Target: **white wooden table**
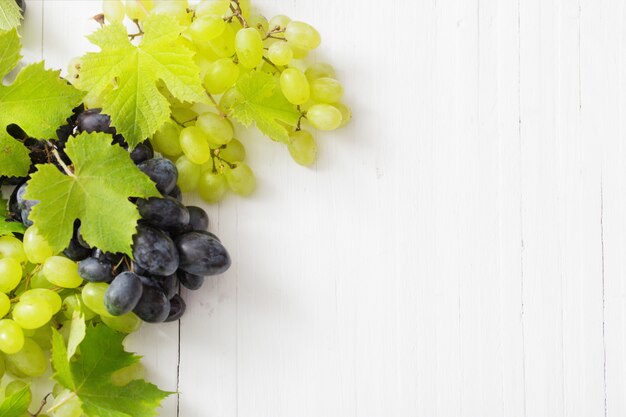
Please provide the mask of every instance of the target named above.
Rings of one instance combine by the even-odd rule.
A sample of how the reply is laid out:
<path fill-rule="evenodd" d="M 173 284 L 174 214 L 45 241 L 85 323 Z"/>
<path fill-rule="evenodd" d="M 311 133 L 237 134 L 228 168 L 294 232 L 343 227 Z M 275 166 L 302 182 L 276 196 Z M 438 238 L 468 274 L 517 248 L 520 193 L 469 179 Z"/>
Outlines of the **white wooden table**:
<path fill-rule="evenodd" d="M 129 346 L 145 356 L 150 376 L 164 388 L 181 392 L 164 403 L 163 417 L 566 417 L 626 416 L 626 221 L 626 3 L 621 0 L 340 0 L 255 0 L 265 15 L 284 13 L 317 26 L 325 40 L 316 57 L 335 63 L 355 115 L 353 124 L 337 134 L 320 134 L 320 159 L 313 170 L 293 165 L 285 149 L 255 134 L 242 133 L 259 180 L 259 190 L 252 199 L 230 198 L 210 210 L 212 225 L 232 253 L 234 265 L 226 275 L 212 280 L 199 292 L 185 295 L 190 308 L 180 324 L 145 326 Z M 98 26 L 88 18 L 100 10 L 100 1 L 30 0 L 23 30 L 27 61 L 45 58 L 49 67 L 59 68 L 91 47 L 84 37 Z"/>

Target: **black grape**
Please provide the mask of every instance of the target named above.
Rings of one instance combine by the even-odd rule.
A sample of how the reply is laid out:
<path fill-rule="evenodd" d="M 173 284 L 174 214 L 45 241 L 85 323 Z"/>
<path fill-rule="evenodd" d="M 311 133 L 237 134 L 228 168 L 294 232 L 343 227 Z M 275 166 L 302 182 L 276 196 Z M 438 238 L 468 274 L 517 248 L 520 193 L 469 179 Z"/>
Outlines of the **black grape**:
<path fill-rule="evenodd" d="M 110 127 L 111 120 L 109 116 L 101 113 L 101 109 L 89 109 L 79 114 L 77 118 L 76 123 L 79 132 L 86 132 L 90 133 L 95 132 L 114 133 L 115 129 Z"/>
<path fill-rule="evenodd" d="M 93 254 L 92 256 L 100 260 L 106 261 L 114 265 L 116 265 L 121 262 L 124 256 L 123 254 L 119 253 L 104 252 L 97 248 L 93 250 Z"/>
<path fill-rule="evenodd" d="M 79 262 L 78 267 L 78 274 L 85 280 L 91 282 L 111 282 L 113 266 L 110 262 L 93 257 L 89 257 Z"/>
<path fill-rule="evenodd" d="M 147 271 L 151 274 L 165 276 L 173 274 L 178 269 L 179 261 L 179 256 L 174 243 L 171 238 L 161 231 L 145 225 L 138 225 L 136 234 L 133 239 L 133 256 L 136 264 Z"/>
<path fill-rule="evenodd" d="M 181 189 L 180 189 L 177 184 L 171 192 L 167 194 L 168 196 L 173 198 L 180 202 L 182 202 L 183 197 Z"/>
<path fill-rule="evenodd" d="M 137 206 L 140 214 L 145 221 L 154 226 L 161 229 L 172 230 L 179 230 L 184 228 L 189 222 L 190 218 L 190 214 L 188 210 L 183 204 L 171 197 L 166 197 L 162 198 L 138 199 Z"/>
<path fill-rule="evenodd" d="M 104 300 L 104 304 L 108 312 L 116 317 L 127 313 L 133 310 L 137 305 L 143 293 L 143 286 L 138 276 L 132 272 L 123 272 L 116 277 L 109 286 L 105 294 Z"/>
<path fill-rule="evenodd" d="M 173 274 L 168 276 L 163 277 L 157 276 L 154 277 L 154 281 L 160 286 L 165 293 L 167 298 L 170 299 L 178 293 L 179 285 L 177 274 Z"/>
<path fill-rule="evenodd" d="M 207 232 L 195 231 L 180 235 L 176 240 L 176 244 L 180 258 L 180 269 L 195 275 L 216 275 L 224 272 L 231 266 L 231 260 L 227 251 L 221 243 Z"/>
<path fill-rule="evenodd" d="M 129 154 L 134 163 L 137 164 L 153 158 L 154 156 L 154 152 L 151 144 L 149 141 L 145 141 L 145 142 L 138 144 L 136 148 Z"/>
<path fill-rule="evenodd" d="M 91 246 L 86 242 L 82 236 L 81 232 L 81 228 L 80 227 L 76 230 L 75 234 L 77 241 L 80 245 L 88 249 L 91 249 Z"/>
<path fill-rule="evenodd" d="M 190 290 L 197 290 L 201 288 L 204 283 L 205 278 L 204 276 L 196 275 L 189 273 L 179 269 L 177 273 L 178 279 L 183 286 Z"/>
<path fill-rule="evenodd" d="M 32 208 L 40 201 L 34 200 L 28 200 L 24 198 L 24 196 L 27 187 L 27 183 L 24 183 L 17 189 L 16 194 L 16 207 L 20 212 L 21 221 L 24 225 L 28 227 L 32 225 L 33 223 L 29 218 Z"/>
<path fill-rule="evenodd" d="M 171 308 L 168 316 L 165 322 L 170 322 L 175 321 L 181 318 L 184 314 L 186 310 L 186 304 L 183 299 L 179 295 L 175 295 L 170 301 Z"/>
<path fill-rule="evenodd" d="M 189 223 L 191 230 L 196 231 L 207 231 L 209 224 L 209 218 L 205 210 L 199 207 L 193 206 L 187 206 L 190 218 Z"/>
<path fill-rule="evenodd" d="M 138 168 L 151 178 L 152 181 L 155 182 L 157 188 L 162 194 L 166 195 L 175 189 L 178 176 L 178 172 L 174 163 L 165 158 L 154 158 L 143 162 L 138 165 Z"/>
<path fill-rule="evenodd" d="M 70 242 L 67 248 L 63 252 L 65 256 L 74 261 L 80 261 L 90 256 L 91 254 L 91 250 L 84 247 L 79 243 L 76 237 L 73 237 Z"/>
<path fill-rule="evenodd" d="M 158 285 L 146 284 L 144 281 L 141 297 L 133 310 L 137 316 L 141 318 L 144 321 L 151 323 L 157 323 L 165 321 L 169 315 L 170 309 L 170 303 L 166 295 Z"/>

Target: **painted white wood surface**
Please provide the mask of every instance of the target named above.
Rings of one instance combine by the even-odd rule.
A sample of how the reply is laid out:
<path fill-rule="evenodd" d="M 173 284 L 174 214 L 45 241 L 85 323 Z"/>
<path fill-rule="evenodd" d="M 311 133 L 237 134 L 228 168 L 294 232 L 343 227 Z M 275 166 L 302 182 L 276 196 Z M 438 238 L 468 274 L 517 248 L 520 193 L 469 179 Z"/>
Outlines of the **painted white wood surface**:
<path fill-rule="evenodd" d="M 146 327 L 129 344 L 145 356 L 151 376 L 165 389 L 179 390 L 180 396 L 169 398 L 160 414 L 165 417 L 433 417 L 567 417 L 626 416 L 626 147 L 626 104 L 626 4 L 620 0 L 391 0 L 384 2 L 348 0 L 255 0 L 265 15 L 280 13 L 315 24 L 326 40 L 315 57 L 335 63 L 355 116 L 352 125 L 336 134 L 319 134 L 320 158 L 313 170 L 293 165 L 285 149 L 259 136 L 241 132 L 259 179 L 259 190 L 252 199 L 230 198 L 210 210 L 213 230 L 221 236 L 235 260 L 232 270 L 188 296 L 190 310 L 180 323 Z M 23 31 L 27 60 L 46 59 L 48 66 L 60 68 L 91 47 L 83 37 L 97 27 L 89 18 L 100 10 L 99 0 L 28 0 L 28 15 Z"/>

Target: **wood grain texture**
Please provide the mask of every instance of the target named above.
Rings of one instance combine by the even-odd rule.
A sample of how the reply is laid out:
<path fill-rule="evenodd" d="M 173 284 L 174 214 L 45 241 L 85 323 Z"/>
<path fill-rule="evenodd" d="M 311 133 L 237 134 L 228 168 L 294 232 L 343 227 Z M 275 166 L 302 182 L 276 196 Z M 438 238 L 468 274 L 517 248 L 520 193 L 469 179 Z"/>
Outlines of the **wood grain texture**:
<path fill-rule="evenodd" d="M 236 261 L 228 274 L 210 280 L 201 291 L 186 294 L 190 309 L 179 325 L 147 326 L 130 340 L 130 346 L 145 356 L 150 375 L 165 388 L 180 392 L 165 403 L 163 417 L 407 417 L 411 416 L 468 417 L 620 417 L 626 414 L 626 197 L 624 131 L 626 6 L 620 0 L 494 0 L 356 1 L 257 0 L 257 7 L 267 15 L 282 13 L 317 26 L 325 41 L 312 59 L 332 62 L 346 88 L 346 100 L 354 110 L 354 123 L 338 133 L 318 134 L 321 155 L 313 170 L 293 165 L 285 149 L 254 133 L 238 130 L 259 180 L 259 190 L 252 199 L 227 198 L 220 206 L 208 207 L 214 232 L 218 233 Z M 45 58 L 49 66 L 64 68 L 69 59 L 91 48 L 84 36 L 97 27 L 89 18 L 101 8 L 97 0 L 29 0 L 29 15 L 23 30 L 27 61 Z M 191 195 L 188 203 L 202 204 Z"/>

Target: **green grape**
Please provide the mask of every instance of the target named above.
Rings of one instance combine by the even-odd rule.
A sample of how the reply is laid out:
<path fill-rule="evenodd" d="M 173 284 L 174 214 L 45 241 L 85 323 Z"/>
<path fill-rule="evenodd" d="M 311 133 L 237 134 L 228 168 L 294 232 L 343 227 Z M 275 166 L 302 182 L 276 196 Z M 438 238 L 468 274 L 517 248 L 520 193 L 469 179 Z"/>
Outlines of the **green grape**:
<path fill-rule="evenodd" d="M 4 293 L 0 291 L 0 318 L 2 318 L 6 316 L 10 310 L 11 306 L 11 302 L 9 297 Z"/>
<path fill-rule="evenodd" d="M 225 148 L 219 150 L 219 154 L 220 158 L 230 162 L 240 161 L 244 161 L 246 156 L 246 152 L 244 146 L 240 141 L 236 139 L 232 139 L 226 146 Z"/>
<path fill-rule="evenodd" d="M 156 151 L 169 156 L 177 156 L 181 154 L 182 150 L 180 144 L 180 133 L 182 129 L 179 125 L 173 122 L 166 122 L 161 128 L 161 129 L 154 134 L 151 141 Z"/>
<path fill-rule="evenodd" d="M 103 3 L 102 9 L 106 20 L 111 23 L 117 23 L 122 22 L 126 14 L 124 5 L 121 0 L 105 0 L 101 3 Z"/>
<path fill-rule="evenodd" d="M 221 58 L 210 65 L 207 70 L 204 79 L 204 86 L 210 94 L 221 94 L 236 83 L 239 77 L 240 72 L 239 67 L 229 58 Z"/>
<path fill-rule="evenodd" d="M 287 24 L 285 33 L 285 37 L 289 43 L 299 48 L 306 50 L 311 50 L 315 49 L 320 45 L 321 41 L 320 35 L 317 30 L 308 24 L 303 22 L 292 21 Z"/>
<path fill-rule="evenodd" d="M 256 12 L 255 11 L 247 20 L 248 25 L 252 28 L 254 28 L 259 32 L 262 37 L 268 32 L 269 27 L 269 23 L 267 19 L 262 15 Z"/>
<path fill-rule="evenodd" d="M 149 13 L 153 7 L 153 0 L 125 0 L 126 9 L 126 13 L 128 17 L 132 20 L 136 20 L 140 21 L 146 18 Z"/>
<path fill-rule="evenodd" d="M 219 105 L 221 109 L 228 113 L 234 106 L 240 103 L 246 99 L 243 96 L 236 87 L 232 87 L 225 92 L 222 96 L 220 100 Z"/>
<path fill-rule="evenodd" d="M 243 67 L 250 68 L 255 68 L 260 64 L 263 58 L 264 50 L 263 42 L 258 30 L 252 27 L 248 27 L 237 32 L 235 40 L 235 50 L 240 63 Z"/>
<path fill-rule="evenodd" d="M 34 341 L 45 351 L 51 350 L 52 344 L 52 326 L 44 326 L 33 330 L 25 330 L 24 333 L 30 332 L 30 338 Z"/>
<path fill-rule="evenodd" d="M 60 256 L 51 256 L 43 264 L 42 271 L 48 281 L 59 287 L 66 288 L 76 288 L 82 284 L 83 280 L 78 273 L 78 265 L 73 261 L 67 258 Z"/>
<path fill-rule="evenodd" d="M 17 287 L 21 280 L 23 271 L 20 263 L 16 259 L 12 258 L 4 258 L 0 260 L 0 292 L 8 293 Z"/>
<path fill-rule="evenodd" d="M 335 107 L 328 104 L 314 104 L 307 112 L 306 117 L 312 126 L 320 130 L 324 130 L 328 131 L 337 129 L 340 125 L 342 121 L 342 113 Z"/>
<path fill-rule="evenodd" d="M 83 303 L 82 298 L 79 294 L 71 294 L 64 298 L 62 306 L 63 315 L 68 319 L 72 319 L 75 311 L 77 311 L 83 314 L 86 321 L 90 320 L 95 317 L 96 314 Z"/>
<path fill-rule="evenodd" d="M 52 412 L 52 417 L 81 417 L 83 413 L 82 410 L 80 401 L 76 395 L 76 394 L 69 390 L 64 390 L 57 396 L 55 396 L 55 399 L 51 407 L 47 412 Z"/>
<path fill-rule="evenodd" d="M 18 239 L 13 236 L 8 235 L 0 237 L 0 258 L 13 258 L 21 263 L 25 263 L 27 260 L 26 254 L 24 250 L 22 242 Z"/>
<path fill-rule="evenodd" d="M 25 231 L 23 239 L 23 247 L 26 256 L 31 263 L 36 264 L 41 264 L 48 258 L 55 254 L 53 250 L 45 238 L 41 234 L 36 226 L 31 226 Z"/>
<path fill-rule="evenodd" d="M 120 369 L 116 371 L 111 374 L 111 381 L 113 385 L 120 386 L 124 386 L 133 381 L 134 380 L 145 379 L 145 368 L 140 362 L 136 362 L 136 363 Z"/>
<path fill-rule="evenodd" d="M 236 35 L 234 29 L 230 25 L 226 25 L 223 32 L 215 38 L 208 41 L 208 44 L 211 49 L 218 57 L 223 58 L 232 57 L 235 53 L 235 37 Z"/>
<path fill-rule="evenodd" d="M 196 164 L 189 160 L 189 158 L 185 156 L 181 156 L 175 163 L 178 170 L 178 181 L 177 183 L 180 188 L 182 192 L 190 192 L 194 191 L 197 187 L 199 177 L 201 173 L 201 165 Z"/>
<path fill-rule="evenodd" d="M 61 308 L 62 304 L 61 298 L 57 292 L 47 289 L 40 288 L 38 289 L 31 289 L 26 291 L 20 295 L 19 300 L 24 301 L 30 300 L 36 298 L 43 300 L 48 306 L 52 314 L 56 314 Z"/>
<path fill-rule="evenodd" d="M 172 116 L 175 120 L 182 124 L 184 124 L 190 121 L 195 119 L 197 117 L 197 113 L 192 109 L 190 103 L 176 103 L 171 106 L 171 110 Z"/>
<path fill-rule="evenodd" d="M 340 82 L 332 78 L 322 77 L 313 80 L 310 85 L 311 87 L 311 96 L 312 100 L 321 103 L 333 104 L 341 100 L 344 92 L 343 87 Z"/>
<path fill-rule="evenodd" d="M 244 18 L 249 19 L 251 12 L 251 1 L 249 0 L 239 0 L 239 7 L 241 8 L 242 14 Z"/>
<path fill-rule="evenodd" d="M 305 72 L 305 74 L 310 81 L 320 78 L 334 78 L 336 75 L 334 68 L 330 64 L 321 62 L 311 65 Z"/>
<path fill-rule="evenodd" d="M 275 42 L 269 47 L 268 54 L 268 58 L 276 65 L 281 66 L 285 66 L 289 64 L 292 60 L 294 56 L 293 50 L 291 48 L 286 42 Z"/>
<path fill-rule="evenodd" d="M 249 166 L 244 162 L 237 162 L 233 168 L 227 167 L 224 172 L 228 186 L 235 193 L 242 196 L 248 196 L 252 194 L 256 187 L 256 180 L 253 172 Z"/>
<path fill-rule="evenodd" d="M 309 100 L 310 94 L 310 87 L 306 76 L 299 70 L 295 68 L 288 68 L 280 75 L 280 86 L 283 93 L 288 101 L 296 105 L 304 104 Z"/>
<path fill-rule="evenodd" d="M 230 3 L 231 5 L 231 0 L 203 0 L 196 6 L 195 11 L 196 15 L 199 16 L 213 15 L 222 16 L 226 14 L 229 9 Z"/>
<path fill-rule="evenodd" d="M 47 280 L 45 276 L 42 271 L 38 271 L 31 276 L 30 283 L 31 288 L 43 288 L 50 289 L 55 288 L 54 284 Z"/>
<path fill-rule="evenodd" d="M 5 361 L 4 356 L 3 354 L 0 354 L 0 379 L 5 375 L 6 369 Z"/>
<path fill-rule="evenodd" d="M 85 285 L 82 290 L 82 299 L 85 305 L 90 309 L 97 314 L 101 316 L 111 317 L 113 316 L 109 313 L 104 304 L 104 297 L 109 285 L 105 283 L 96 283 L 90 282 Z"/>
<path fill-rule="evenodd" d="M 225 21 L 220 16 L 214 15 L 208 15 L 195 19 L 189 27 L 188 33 L 195 44 L 202 44 L 216 38 L 223 33 L 227 25 Z"/>
<path fill-rule="evenodd" d="M 200 176 L 198 184 L 198 193 L 203 200 L 209 203 L 216 203 L 222 199 L 227 190 L 227 184 L 225 176 L 221 174 L 210 172 L 212 171 L 206 171 Z"/>
<path fill-rule="evenodd" d="M 306 50 L 290 44 L 290 46 L 293 52 L 294 59 L 303 59 L 307 57 L 309 53 L 310 52 Z"/>
<path fill-rule="evenodd" d="M 202 164 L 208 161 L 212 155 L 207 136 L 204 131 L 197 126 L 191 126 L 183 129 L 180 138 L 180 144 L 184 154 L 190 161 L 196 164 Z"/>
<path fill-rule="evenodd" d="M 282 15 L 276 15 L 269 20 L 269 28 L 271 31 L 276 30 L 285 30 L 287 26 L 291 20 L 288 16 Z M 274 36 L 280 37 L 284 37 L 284 34 L 275 34 Z"/>
<path fill-rule="evenodd" d="M 22 373 L 30 377 L 35 377 L 44 374 L 48 367 L 48 360 L 45 354 L 39 345 L 30 338 L 25 338 L 23 348 L 18 352 L 14 354 L 8 354 L 5 356 L 5 360 Z"/>
<path fill-rule="evenodd" d="M 36 329 L 48 323 L 52 317 L 52 313 L 49 306 L 44 299 L 34 297 L 24 301 L 20 300 L 14 307 L 12 313 L 13 320 L 23 329 Z"/>
<path fill-rule="evenodd" d="M 169 15 L 177 19 L 180 23 L 184 25 L 189 22 L 189 15 L 187 11 L 189 5 L 187 0 L 160 0 L 156 2 L 152 11 L 153 14 L 164 14 Z"/>
<path fill-rule="evenodd" d="M 8 397 L 20 391 L 30 385 L 20 380 L 14 380 L 7 384 L 5 388 L 5 397 Z M 28 389 L 27 394 L 27 401 L 29 405 L 32 400 L 32 393 L 30 389 Z"/>
<path fill-rule="evenodd" d="M 340 127 L 342 127 L 348 124 L 352 117 L 352 113 L 349 107 L 342 103 L 334 103 L 333 106 L 335 107 L 341 112 L 342 116 L 342 121 L 340 125 Z"/>
<path fill-rule="evenodd" d="M 141 326 L 143 322 L 140 318 L 130 311 L 129 313 L 119 316 L 107 317 L 109 316 L 101 316 L 102 322 L 106 324 L 110 328 L 119 332 L 124 333 L 132 333 L 138 330 Z"/>
<path fill-rule="evenodd" d="M 234 134 L 232 125 L 226 118 L 214 113 L 209 112 L 201 115 L 197 118 L 196 126 L 204 132 L 208 137 L 211 144 L 220 145 L 226 144 L 232 140 Z M 205 161 L 201 163 L 207 162 Z"/>
<path fill-rule="evenodd" d="M 296 131 L 290 134 L 290 141 L 288 145 L 288 149 L 294 161 L 301 165 L 306 166 L 312 165 L 315 161 L 317 153 L 317 146 L 315 140 L 310 132 L 302 130 Z"/>
<path fill-rule="evenodd" d="M 0 322 L 0 350 L 5 353 L 10 354 L 16 353 L 21 350 L 24 345 L 24 335 L 21 327 L 14 321 L 10 319 L 2 319 Z"/>

